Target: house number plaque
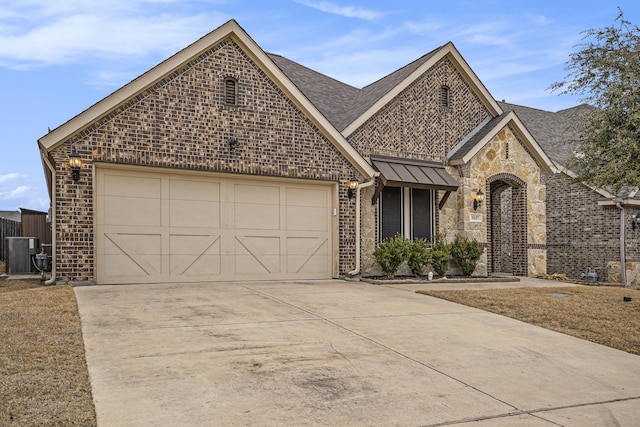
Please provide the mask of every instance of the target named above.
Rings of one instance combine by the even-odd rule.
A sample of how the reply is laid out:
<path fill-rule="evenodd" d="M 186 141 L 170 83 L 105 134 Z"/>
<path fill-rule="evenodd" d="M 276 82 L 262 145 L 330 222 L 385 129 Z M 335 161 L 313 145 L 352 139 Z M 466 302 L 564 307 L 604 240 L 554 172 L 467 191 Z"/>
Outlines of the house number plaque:
<path fill-rule="evenodd" d="M 470 222 L 482 222 L 482 214 L 476 213 L 470 213 L 470 217 L 469 218 Z"/>

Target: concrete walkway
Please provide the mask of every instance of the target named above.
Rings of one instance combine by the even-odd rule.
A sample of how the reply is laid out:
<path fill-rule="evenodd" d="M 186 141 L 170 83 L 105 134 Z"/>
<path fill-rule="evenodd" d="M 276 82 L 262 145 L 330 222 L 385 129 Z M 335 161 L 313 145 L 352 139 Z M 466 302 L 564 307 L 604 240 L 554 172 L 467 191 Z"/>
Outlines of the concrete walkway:
<path fill-rule="evenodd" d="M 99 426 L 294 426 L 312 425 L 367 426 L 419 426 L 442 425 L 481 426 L 637 426 L 640 419 L 640 357 L 485 312 L 392 287 L 336 280 L 287 283 L 259 283 L 101 286 L 76 288 L 88 363 Z"/>

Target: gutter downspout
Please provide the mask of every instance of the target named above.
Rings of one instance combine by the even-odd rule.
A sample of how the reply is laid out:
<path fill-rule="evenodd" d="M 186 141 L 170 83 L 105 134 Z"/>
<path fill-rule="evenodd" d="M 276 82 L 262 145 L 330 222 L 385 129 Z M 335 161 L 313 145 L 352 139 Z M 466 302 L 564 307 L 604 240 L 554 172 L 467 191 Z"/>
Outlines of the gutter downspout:
<path fill-rule="evenodd" d="M 356 191 L 356 207 L 357 211 L 356 216 L 355 232 L 356 236 L 356 262 L 355 269 L 349 272 L 348 271 L 348 276 L 353 276 L 360 273 L 361 263 L 361 253 L 360 255 L 361 247 L 361 208 L 360 204 L 361 198 L 361 189 L 368 187 L 374 184 L 376 180 L 377 174 L 371 180 L 365 183 L 359 185 Z"/>
<path fill-rule="evenodd" d="M 625 244 L 625 210 L 621 199 L 615 199 L 616 207 L 620 209 L 620 251 L 621 273 L 621 280 L 623 287 L 627 287 L 626 263 Z"/>
<path fill-rule="evenodd" d="M 55 284 L 56 280 L 56 207 L 56 193 L 55 189 L 56 181 L 56 171 L 46 156 L 41 151 L 41 157 L 51 172 L 51 192 L 50 196 L 51 200 L 51 222 L 52 244 L 51 248 L 52 254 L 52 259 L 51 278 L 43 283 L 46 285 L 50 285 Z"/>

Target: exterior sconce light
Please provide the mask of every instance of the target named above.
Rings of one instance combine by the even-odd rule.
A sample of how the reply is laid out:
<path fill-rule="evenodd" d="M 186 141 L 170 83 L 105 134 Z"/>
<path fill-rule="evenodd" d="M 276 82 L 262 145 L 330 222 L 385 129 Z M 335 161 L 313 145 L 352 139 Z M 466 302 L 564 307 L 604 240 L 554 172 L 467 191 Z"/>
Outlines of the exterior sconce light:
<path fill-rule="evenodd" d="M 485 200 L 485 196 L 481 189 L 478 189 L 478 190 L 472 193 L 473 204 L 474 210 L 475 211 L 482 206 L 483 201 Z"/>
<path fill-rule="evenodd" d="M 348 199 L 352 199 L 355 194 L 355 190 L 359 187 L 359 183 L 356 177 L 352 177 L 348 183 L 347 185 L 348 187 L 347 193 Z"/>
<path fill-rule="evenodd" d="M 636 214 L 633 214 L 632 217 L 632 227 L 634 231 L 636 228 L 640 228 L 640 215 Z"/>
<path fill-rule="evenodd" d="M 72 174 L 72 178 L 74 182 L 78 182 L 80 178 L 81 157 L 78 153 L 74 148 L 71 153 L 69 159 L 69 164 Z"/>
<path fill-rule="evenodd" d="M 236 139 L 232 138 L 231 138 L 227 140 L 229 147 L 232 151 L 236 149 L 238 145 L 238 141 Z"/>

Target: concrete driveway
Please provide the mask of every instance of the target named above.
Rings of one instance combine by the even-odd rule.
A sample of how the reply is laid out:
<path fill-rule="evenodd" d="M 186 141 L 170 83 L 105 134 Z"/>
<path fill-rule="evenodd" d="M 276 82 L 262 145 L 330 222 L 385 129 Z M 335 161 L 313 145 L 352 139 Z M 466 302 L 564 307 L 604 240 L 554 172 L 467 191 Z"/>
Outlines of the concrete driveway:
<path fill-rule="evenodd" d="M 99 426 L 285 426 L 289 425 L 394 426 L 462 425 L 467 426 L 637 426 L 640 419 L 640 357 L 485 312 L 396 288 L 336 280 L 287 283 L 236 283 L 75 287 Z"/>

